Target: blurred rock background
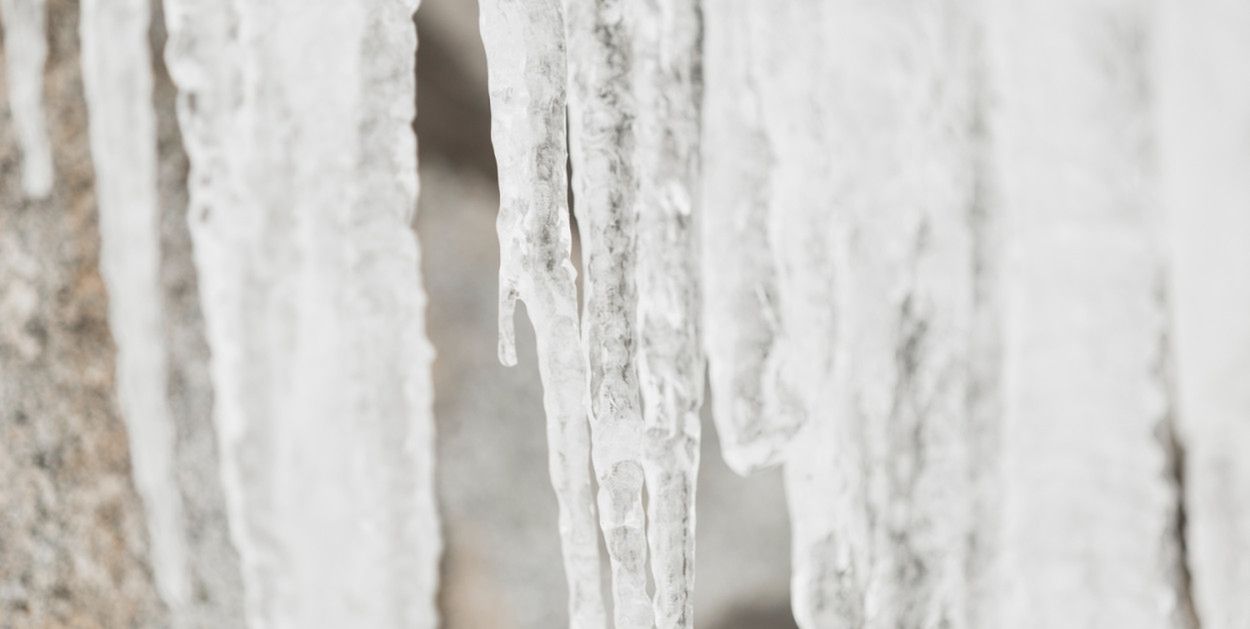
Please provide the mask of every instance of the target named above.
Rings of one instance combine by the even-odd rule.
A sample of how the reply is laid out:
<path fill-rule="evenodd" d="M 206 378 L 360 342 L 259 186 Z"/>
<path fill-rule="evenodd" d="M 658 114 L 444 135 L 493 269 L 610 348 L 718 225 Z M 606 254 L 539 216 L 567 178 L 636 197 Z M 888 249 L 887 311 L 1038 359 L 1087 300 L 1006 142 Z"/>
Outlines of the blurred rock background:
<path fill-rule="evenodd" d="M 35 627 L 165 627 L 146 563 L 146 537 L 129 473 L 126 440 L 112 391 L 114 351 L 105 320 L 107 298 L 98 274 L 98 238 L 77 53 L 77 1 L 49 0 L 49 58 L 45 102 L 56 157 L 57 187 L 49 201 L 29 202 L 20 194 L 18 157 L 0 73 L 0 480 L 0 629 Z M 425 0 L 419 12 L 418 99 L 422 194 L 417 222 L 429 300 L 429 334 L 438 352 L 435 369 L 438 475 L 446 547 L 440 600 L 446 629 L 553 629 L 566 625 L 566 588 L 560 559 L 555 500 L 548 479 L 541 391 L 528 324 L 518 326 L 519 366 L 505 369 L 495 360 L 497 244 L 494 227 L 497 200 L 484 63 L 474 0 Z M 789 544 L 784 492 L 778 472 L 742 479 L 721 462 L 714 429 L 706 417 L 698 502 L 697 623 L 705 629 L 786 629 L 794 626 L 789 610 Z M 161 119 L 164 274 L 172 370 L 170 390 L 186 460 L 209 456 L 214 447 L 207 422 L 212 409 L 194 278 L 185 229 L 185 165 L 172 116 L 172 95 L 159 67 L 156 100 Z M 196 465 L 180 480 L 185 496 L 198 501 L 201 557 L 225 553 L 213 480 Z M 206 606 L 225 609 L 210 626 L 237 624 L 238 583 L 206 571 L 196 587 Z M 154 46 L 163 40 L 158 26 L 153 33 Z"/>

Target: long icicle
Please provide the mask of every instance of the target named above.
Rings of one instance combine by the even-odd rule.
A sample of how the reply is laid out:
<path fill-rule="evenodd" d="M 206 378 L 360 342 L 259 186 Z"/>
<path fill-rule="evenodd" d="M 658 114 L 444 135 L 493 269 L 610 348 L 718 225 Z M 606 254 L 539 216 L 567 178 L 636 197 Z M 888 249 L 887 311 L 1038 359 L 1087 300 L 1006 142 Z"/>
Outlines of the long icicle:
<path fill-rule="evenodd" d="M 152 101 L 153 82 L 148 36 L 151 12 L 148 0 L 83 0 L 80 19 L 83 77 L 100 216 L 101 246 L 101 270 L 109 290 L 109 322 L 117 347 L 117 384 L 119 405 L 128 429 L 136 487 L 144 500 L 156 585 L 180 625 L 191 598 L 187 576 L 187 532 L 176 476 L 173 423 L 166 398 L 167 370 L 163 333 L 159 271 L 160 250 L 155 113 Z"/>
<path fill-rule="evenodd" d="M 637 289 L 638 370 L 646 431 L 643 462 L 648 495 L 647 527 L 654 592 L 655 626 L 659 629 L 690 629 L 693 625 L 695 503 L 700 437 L 699 412 L 703 397 L 704 363 L 700 334 L 701 288 L 698 247 L 701 109 L 702 92 L 701 59 L 702 14 L 699 0 L 645 1 L 635 4 L 638 111 L 636 158 L 639 182 L 636 271 Z"/>
<path fill-rule="evenodd" d="M 569 625 L 575 629 L 604 629 L 607 620 L 600 582 L 601 557 L 590 466 L 590 441 L 586 394 L 586 357 L 581 349 L 575 268 L 572 263 L 566 168 L 566 81 L 563 8 L 559 0 L 481 0 L 481 30 L 487 56 L 492 113 L 492 133 L 499 171 L 500 203 L 498 230 L 501 251 L 499 320 L 500 360 L 510 366 L 516 364 L 514 322 L 516 300 L 523 300 L 535 331 L 547 419 L 550 472 L 559 507 L 559 524 L 569 596 Z"/>
<path fill-rule="evenodd" d="M 25 192 L 29 197 L 42 198 L 51 194 L 54 176 L 50 141 L 43 110 L 44 70 L 48 53 L 46 20 L 46 0 L 0 0 L 0 15 L 3 19 L 5 55 L 7 66 L 11 110 L 17 137 L 22 154 L 22 184 Z"/>
<path fill-rule="evenodd" d="M 635 264 L 637 175 L 633 163 L 635 139 L 634 64 L 628 3 L 623 0 L 564 0 L 569 69 L 569 105 L 574 204 L 585 262 L 583 344 L 587 357 L 592 439 L 592 461 L 599 481 L 598 500 L 599 515 L 611 566 L 615 629 L 649 629 L 655 621 L 646 589 L 647 546 L 642 496 L 644 473 L 642 465 L 644 428 L 641 414 L 635 356 L 637 350 Z"/>
<path fill-rule="evenodd" d="M 195 3 L 188 1 L 170 6 L 170 69 L 182 92 L 180 117 L 192 165 L 192 222 L 213 363 L 215 410 L 233 536 L 241 552 L 249 623 L 276 629 L 316 626 L 435 627 L 434 597 L 440 541 L 433 498 L 430 368 L 433 353 L 424 334 L 424 298 L 419 275 L 419 250 L 410 226 L 417 194 L 413 115 L 415 30 L 411 21 L 414 0 L 233 2 Z"/>

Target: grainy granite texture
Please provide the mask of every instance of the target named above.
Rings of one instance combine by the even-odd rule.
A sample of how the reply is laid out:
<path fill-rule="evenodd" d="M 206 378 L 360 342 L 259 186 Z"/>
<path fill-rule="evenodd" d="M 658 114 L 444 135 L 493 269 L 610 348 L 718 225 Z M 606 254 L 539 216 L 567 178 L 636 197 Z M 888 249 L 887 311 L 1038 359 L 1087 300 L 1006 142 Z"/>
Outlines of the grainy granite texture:
<path fill-rule="evenodd" d="M 127 440 L 113 394 L 114 347 L 106 324 L 106 297 L 98 269 L 99 237 L 78 56 L 78 3 L 71 0 L 48 0 L 49 48 L 45 94 L 57 183 L 48 201 L 28 202 L 20 194 L 18 158 L 9 118 L 5 80 L 0 84 L 0 186 L 0 480 L 0 626 L 4 629 L 159 627 L 167 623 L 146 562 L 147 544 L 140 503 L 131 484 Z"/>

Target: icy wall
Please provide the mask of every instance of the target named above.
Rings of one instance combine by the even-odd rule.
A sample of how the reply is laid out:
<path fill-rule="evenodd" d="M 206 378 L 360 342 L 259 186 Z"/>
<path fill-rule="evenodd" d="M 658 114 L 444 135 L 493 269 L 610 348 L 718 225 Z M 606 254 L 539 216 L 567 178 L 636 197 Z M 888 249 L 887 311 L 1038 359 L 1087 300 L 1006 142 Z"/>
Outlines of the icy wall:
<path fill-rule="evenodd" d="M 571 629 L 689 629 L 695 625 L 696 505 L 705 383 L 724 461 L 741 475 L 781 467 L 791 522 L 792 612 L 801 628 L 1247 628 L 1250 618 L 1250 175 L 1250 8 L 1235 0 L 903 0 L 873 3 L 847 0 L 479 0 L 499 181 L 498 359 L 516 366 L 518 304 L 534 327 Z M 0 224 L 0 410 L 3 414 L 0 627 L 67 625 L 302 628 L 435 627 L 441 533 L 435 505 L 432 366 L 418 243 L 410 227 L 417 197 L 413 0 L 82 0 L 2 0 L 6 110 Z M 90 156 L 55 100 L 80 98 L 68 67 L 80 67 Z M 165 170 L 179 131 L 189 169 L 183 202 L 169 197 Z M 99 221 L 99 270 L 107 289 L 108 333 L 90 326 L 98 309 L 93 248 L 92 188 Z M 169 275 L 179 264 L 190 277 L 199 299 L 179 296 Z M 178 131 L 154 106 L 177 90 Z M 64 321 L 44 310 L 55 299 L 87 314 Z M 188 227 L 194 263 L 170 252 Z M 112 455 L 79 460 L 56 444 Z M 101 604 L 98 591 L 112 587 L 123 603 Z"/>

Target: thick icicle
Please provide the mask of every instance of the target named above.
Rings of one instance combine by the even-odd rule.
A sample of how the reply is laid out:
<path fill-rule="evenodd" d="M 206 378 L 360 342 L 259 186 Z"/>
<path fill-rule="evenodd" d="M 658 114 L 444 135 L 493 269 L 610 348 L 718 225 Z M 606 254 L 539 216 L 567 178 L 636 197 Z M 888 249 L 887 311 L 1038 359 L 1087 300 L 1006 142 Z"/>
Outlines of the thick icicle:
<path fill-rule="evenodd" d="M 707 0 L 704 8 L 707 88 L 704 109 L 704 143 L 702 207 L 708 220 L 699 221 L 702 237 L 702 274 L 705 285 L 704 330 L 713 413 L 723 456 L 731 468 L 742 474 L 779 462 L 802 418 L 770 412 L 765 395 L 777 388 L 766 380 L 766 369 L 780 337 L 776 270 L 768 230 L 768 212 L 774 153 L 764 129 L 760 84 L 753 59 L 763 45 L 752 37 L 751 24 L 770 9 L 750 0 Z"/>
<path fill-rule="evenodd" d="M 46 0 L 0 0 L 0 15 L 3 19 L 5 54 L 9 84 L 8 88 L 13 121 L 22 155 L 22 184 L 25 192 L 29 197 L 42 198 L 51 193 L 53 182 L 52 151 L 43 111 L 44 69 L 47 57 Z"/>
<path fill-rule="evenodd" d="M 788 220 L 775 216 L 772 224 L 785 332 L 782 358 L 800 415 L 809 420 L 787 463 L 788 492 L 794 520 L 794 597 L 796 617 L 805 629 L 843 627 L 959 627 L 967 625 L 966 557 L 971 518 L 967 407 L 973 264 L 969 212 L 974 190 L 971 150 L 973 109 L 969 46 L 971 17 L 958 2 L 928 0 L 886 5 L 839 1 L 822 4 L 819 12 L 773 10 L 770 53 L 763 55 L 761 75 L 777 82 L 765 90 L 765 114 L 778 165 L 772 202 Z"/>
<path fill-rule="evenodd" d="M 109 323 L 117 348 L 116 378 L 119 406 L 127 426 L 135 484 L 145 505 L 156 585 L 177 620 L 191 597 L 187 580 L 187 533 L 176 476 L 173 425 L 166 398 L 167 374 L 159 273 L 160 250 L 155 115 L 152 99 L 153 84 L 148 35 L 150 12 L 149 0 L 83 0 L 80 19 L 83 75 L 100 218 L 101 246 L 101 270 L 109 291 Z"/>
<path fill-rule="evenodd" d="M 642 465 L 644 432 L 635 359 L 637 348 L 635 267 L 636 225 L 635 118 L 633 37 L 625 0 L 564 0 L 569 69 L 569 104 L 574 203 L 585 263 L 583 341 L 587 357 L 593 463 L 599 484 L 598 511 L 611 565 L 615 629 L 645 629 L 653 626 L 654 618 L 647 592 L 647 552 L 642 495 L 644 473 Z"/>
<path fill-rule="evenodd" d="M 190 2 L 170 2 L 170 68 L 183 93 L 181 119 L 193 167 L 192 220 L 213 361 L 217 419 L 232 529 L 243 563 L 249 623 L 266 627 L 435 627 L 434 593 L 440 544 L 432 488 L 431 349 L 424 335 L 424 298 L 419 275 L 419 251 L 410 227 L 417 191 L 413 118 L 415 30 L 411 21 L 414 0 L 232 2 Z"/>
<path fill-rule="evenodd" d="M 590 443 L 586 395 L 586 357 L 581 348 L 575 270 L 571 261 L 571 242 L 566 173 L 566 78 L 563 9 L 559 0 L 481 0 L 481 29 L 487 56 L 492 110 L 492 132 L 498 166 L 501 201 L 498 225 L 501 253 L 499 317 L 501 361 L 510 366 L 516 362 L 513 323 L 516 300 L 523 300 L 536 333 L 539 366 L 548 421 L 549 467 L 559 506 L 560 531 L 569 596 L 569 625 L 575 629 L 604 629 L 606 620 L 600 577 L 601 556 L 590 467 Z"/>
<path fill-rule="evenodd" d="M 1250 4 L 1238 0 L 1162 1 L 1156 3 L 1157 53 L 1161 170 L 1172 257 L 1171 288 L 1179 391 L 1178 426 L 1184 451 L 1185 511 L 1194 600 L 1203 629 L 1232 629 L 1250 626 L 1250 437 L 1250 142 L 1250 76 L 1245 65 L 1250 57 Z"/>
<path fill-rule="evenodd" d="M 704 361 L 699 332 L 701 305 L 696 206 L 700 173 L 699 151 L 702 85 L 700 68 L 702 19 L 699 0 L 679 0 L 671 2 L 641 2 L 635 5 L 638 109 L 636 156 L 639 183 L 636 256 L 638 369 L 645 428 L 643 467 L 648 491 L 647 530 L 654 587 L 655 626 L 659 629 L 688 629 L 693 627 L 693 601 L 695 533 L 695 496 L 699 459 L 700 423 L 699 412 L 703 397 Z"/>
<path fill-rule="evenodd" d="M 992 627 L 1132 627 L 1145 629 L 1183 626 L 1175 575 L 1177 489 L 1167 473 L 1167 454 L 1161 439 L 1168 409 L 1161 351 L 1165 332 L 1159 248 L 1154 240 L 1150 118 L 1146 6 L 1132 0 L 1031 0 L 989 4 L 988 43 L 999 101 L 993 125 L 1008 243 L 1004 393 L 1001 612 Z"/>

